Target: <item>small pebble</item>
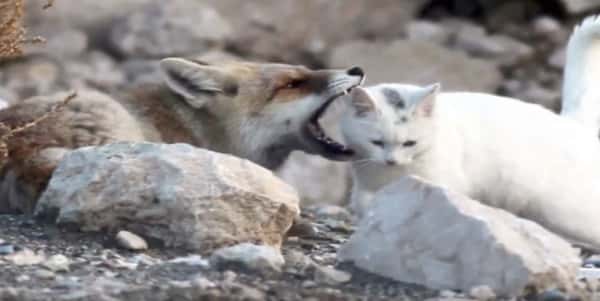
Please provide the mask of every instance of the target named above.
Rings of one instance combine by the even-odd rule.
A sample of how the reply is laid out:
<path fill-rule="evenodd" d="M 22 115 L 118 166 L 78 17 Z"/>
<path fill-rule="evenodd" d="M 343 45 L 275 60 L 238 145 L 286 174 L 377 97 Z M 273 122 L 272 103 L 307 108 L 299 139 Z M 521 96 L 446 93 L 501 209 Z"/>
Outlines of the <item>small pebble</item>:
<path fill-rule="evenodd" d="M 351 274 L 344 271 L 338 270 L 337 269 L 325 266 L 315 266 L 315 271 L 314 275 L 316 282 L 323 283 L 331 285 L 337 285 L 349 282 L 352 278 Z"/>
<path fill-rule="evenodd" d="M 19 275 L 16 279 L 16 281 L 20 283 L 23 282 L 29 281 L 31 278 L 30 276 L 23 274 L 24 275 Z"/>
<path fill-rule="evenodd" d="M 116 237 L 117 243 L 122 247 L 134 251 L 140 251 L 148 249 L 148 245 L 146 241 L 141 237 L 131 232 L 127 231 L 119 231 Z"/>
<path fill-rule="evenodd" d="M 567 301 L 568 299 L 565 295 L 565 294 L 557 290 L 549 290 L 542 293 L 538 296 L 537 300 L 542 301 Z"/>
<path fill-rule="evenodd" d="M 6 256 L 5 260 L 13 264 L 18 265 L 32 265 L 39 264 L 45 260 L 45 256 L 42 254 L 37 254 L 29 249 L 25 249 Z"/>
<path fill-rule="evenodd" d="M 213 282 L 202 276 L 196 276 L 198 277 L 194 277 L 190 282 L 193 287 L 196 287 L 202 289 L 200 290 L 204 290 L 217 287 L 215 286 L 217 285 Z"/>
<path fill-rule="evenodd" d="M 453 298 L 457 295 L 454 291 L 448 290 L 443 290 L 439 292 L 439 297 L 444 298 Z"/>
<path fill-rule="evenodd" d="M 469 294 L 472 297 L 478 300 L 483 301 L 494 300 L 496 299 L 496 295 L 492 289 L 488 286 L 483 285 L 481 286 L 477 286 L 470 289 Z"/>
<path fill-rule="evenodd" d="M 6 255 L 11 254 L 15 252 L 15 249 L 13 245 L 6 243 L 0 243 L 0 255 Z"/>
<path fill-rule="evenodd" d="M 48 270 L 42 269 L 38 269 L 40 270 L 36 270 L 34 274 L 37 278 L 50 280 L 56 278 L 56 274 L 53 272 Z"/>
<path fill-rule="evenodd" d="M 294 220 L 294 222 L 287 234 L 289 236 L 295 236 L 303 238 L 307 238 L 314 237 L 318 236 L 318 230 L 313 224 L 313 223 L 307 220 L 299 218 L 299 219 Z"/>
<path fill-rule="evenodd" d="M 50 257 L 44 262 L 41 264 L 45 267 L 50 270 L 54 272 L 65 272 L 69 270 L 70 262 L 68 258 L 63 255 L 59 254 Z"/>

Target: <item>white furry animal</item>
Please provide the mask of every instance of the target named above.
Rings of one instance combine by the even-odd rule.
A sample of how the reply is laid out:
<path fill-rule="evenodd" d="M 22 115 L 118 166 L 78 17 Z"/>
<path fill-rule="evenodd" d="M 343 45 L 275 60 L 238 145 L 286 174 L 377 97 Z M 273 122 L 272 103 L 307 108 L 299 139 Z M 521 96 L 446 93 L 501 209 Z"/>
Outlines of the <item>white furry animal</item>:
<path fill-rule="evenodd" d="M 576 27 L 569 40 L 567 48 L 566 66 L 564 72 L 562 108 L 561 115 L 577 120 L 599 131 L 600 127 L 600 16 L 592 16 L 585 19 L 580 25 Z"/>
<path fill-rule="evenodd" d="M 353 165 L 355 185 L 352 195 L 352 205 L 359 213 L 371 200 L 371 195 L 383 186 L 404 175 L 410 174 L 419 176 L 492 206 L 501 208 L 535 221 L 575 243 L 600 249 L 600 145 L 593 130 L 575 121 L 560 116 L 538 105 L 529 104 L 513 99 L 478 93 L 439 93 L 440 85 L 424 87 L 395 84 L 385 84 L 373 87 L 354 89 L 351 94 L 348 109 L 341 121 L 343 134 L 349 147 L 354 150 L 357 157 Z"/>

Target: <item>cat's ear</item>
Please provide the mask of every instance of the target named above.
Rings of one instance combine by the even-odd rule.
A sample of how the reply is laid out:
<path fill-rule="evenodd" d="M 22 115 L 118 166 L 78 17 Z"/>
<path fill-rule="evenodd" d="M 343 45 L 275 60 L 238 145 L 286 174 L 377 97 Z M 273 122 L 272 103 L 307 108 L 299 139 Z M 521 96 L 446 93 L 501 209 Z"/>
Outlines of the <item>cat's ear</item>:
<path fill-rule="evenodd" d="M 365 115 L 370 112 L 375 112 L 375 105 L 373 99 L 365 89 L 361 87 L 356 87 L 351 91 L 350 96 L 350 103 L 354 110 L 356 114 L 356 116 L 361 117 Z"/>
<path fill-rule="evenodd" d="M 223 89 L 227 77 L 224 71 L 215 66 L 204 65 L 199 63 L 180 58 L 167 58 L 160 61 L 160 68 L 162 72 L 163 79 L 169 88 L 176 93 L 184 97 L 187 103 L 194 108 L 200 108 L 216 98 L 218 94 L 223 93 Z"/>
<path fill-rule="evenodd" d="M 435 107 L 436 99 L 441 89 L 441 83 L 436 83 L 423 88 L 423 89 L 419 96 L 418 102 L 416 108 L 416 114 L 426 117 L 432 117 Z"/>

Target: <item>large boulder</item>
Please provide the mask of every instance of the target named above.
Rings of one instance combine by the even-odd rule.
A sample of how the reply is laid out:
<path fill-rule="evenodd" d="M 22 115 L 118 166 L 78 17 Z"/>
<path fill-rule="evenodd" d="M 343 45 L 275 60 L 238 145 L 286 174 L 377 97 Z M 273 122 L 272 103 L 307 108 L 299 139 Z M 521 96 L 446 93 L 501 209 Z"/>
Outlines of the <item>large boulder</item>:
<path fill-rule="evenodd" d="M 505 211 L 485 206 L 478 202 L 413 177 L 406 177 L 386 187 L 376 195 L 374 204 L 351 238 L 339 251 L 340 261 L 351 261 L 362 269 L 400 281 L 419 284 L 435 289 L 461 290 L 467 292 L 476 287 L 488 286 L 499 296 L 519 296 L 527 286 L 542 290 L 546 288 L 557 288 L 573 289 L 580 261 L 578 253 L 569 243 L 533 222 L 519 218 Z"/>
<path fill-rule="evenodd" d="M 213 49 L 222 47 L 232 32 L 230 24 L 213 8 L 198 1 L 176 0 L 170 0 L 167 6 L 163 0 L 155 0 L 143 6 L 138 10 L 120 19 L 112 28 L 109 38 L 112 46 L 120 54 L 127 57 L 161 58 L 167 56 L 187 55 L 199 53 Z"/>
<path fill-rule="evenodd" d="M 379 42 L 355 41 L 344 44 L 334 49 L 331 56 L 329 65 L 336 67 L 355 65 L 361 66 L 366 71 L 368 84 L 375 84 L 387 82 L 402 82 L 420 84 L 430 84 L 434 82 L 441 82 L 445 90 L 465 90 L 470 91 L 493 92 L 499 87 L 502 77 L 495 63 L 480 59 L 471 58 L 460 51 L 447 49 L 434 42 L 414 40 L 398 40 L 391 43 Z"/>
<path fill-rule="evenodd" d="M 220 247 L 246 242 L 260 243 L 278 248 L 284 235 L 299 212 L 297 194 L 295 190 L 277 178 L 269 171 L 246 160 L 197 148 L 183 144 L 166 145 L 146 143 L 137 144 L 120 143 L 98 147 L 87 147 L 68 153 L 54 173 L 46 191 L 42 195 L 37 206 L 35 216 L 61 224 L 68 224 L 85 231 L 118 230 L 128 230 L 152 241 L 157 240 L 170 247 L 178 247 L 204 253 Z"/>

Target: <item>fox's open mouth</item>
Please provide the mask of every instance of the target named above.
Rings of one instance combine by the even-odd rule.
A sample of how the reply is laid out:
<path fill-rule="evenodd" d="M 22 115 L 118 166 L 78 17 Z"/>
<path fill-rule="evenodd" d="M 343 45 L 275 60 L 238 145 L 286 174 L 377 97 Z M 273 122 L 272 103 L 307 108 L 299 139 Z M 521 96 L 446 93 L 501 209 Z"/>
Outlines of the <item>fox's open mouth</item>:
<path fill-rule="evenodd" d="M 354 151 L 341 143 L 336 141 L 327 135 L 319 123 L 320 118 L 331 104 L 338 98 L 349 93 L 354 88 L 359 85 L 355 85 L 347 89 L 330 97 L 323 105 L 316 110 L 307 123 L 306 128 L 307 136 L 316 144 L 323 149 L 325 153 L 323 155 L 327 156 L 328 155 L 337 157 L 342 156 L 353 156 Z"/>

